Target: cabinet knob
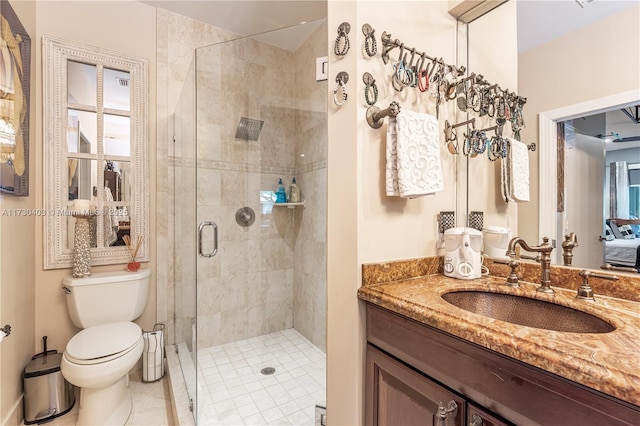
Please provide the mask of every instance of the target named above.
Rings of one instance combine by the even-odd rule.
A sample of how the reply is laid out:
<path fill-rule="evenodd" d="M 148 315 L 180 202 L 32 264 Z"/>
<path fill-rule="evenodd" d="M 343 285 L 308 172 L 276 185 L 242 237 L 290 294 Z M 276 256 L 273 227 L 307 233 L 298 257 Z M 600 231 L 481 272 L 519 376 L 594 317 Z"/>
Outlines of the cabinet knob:
<path fill-rule="evenodd" d="M 477 414 L 473 414 L 469 423 L 469 426 L 483 426 L 484 424 L 482 417 Z"/>

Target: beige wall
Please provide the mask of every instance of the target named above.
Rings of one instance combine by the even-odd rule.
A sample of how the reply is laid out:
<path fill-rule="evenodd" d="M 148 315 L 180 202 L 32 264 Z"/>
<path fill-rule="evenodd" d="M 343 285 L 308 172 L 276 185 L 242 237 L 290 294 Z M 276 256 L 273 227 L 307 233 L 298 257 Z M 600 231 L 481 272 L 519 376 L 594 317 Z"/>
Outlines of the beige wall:
<path fill-rule="evenodd" d="M 47 35 L 141 56 L 149 59 L 149 152 L 155 152 L 155 104 L 156 22 L 155 9 L 134 1 L 119 1 L 102 2 L 86 1 L 13 2 L 14 7 L 32 38 L 32 77 L 30 163 L 30 198 L 0 196 L 2 208 L 43 208 L 42 76 L 41 37 Z M 34 353 L 41 350 L 41 337 L 47 335 L 50 349 L 64 350 L 69 339 L 78 331 L 70 321 L 60 283 L 70 269 L 43 271 L 43 226 L 41 217 L 2 217 L 2 314 L 0 322 L 12 324 L 13 333 L 1 346 L 2 361 L 1 380 L 2 395 L 0 415 L 2 420 L 12 422 L 22 414 L 14 411 L 20 400 L 22 391 L 21 372 Z M 155 323 L 155 274 L 152 274 L 151 293 L 147 308 L 138 323 L 147 330 Z M 150 206 L 155 205 L 155 157 L 151 156 L 148 163 L 150 187 Z M 143 267 L 155 270 L 155 235 L 151 234 L 151 261 Z M 151 209 L 149 218 L 151 230 L 155 229 L 155 209 Z M 120 269 L 125 265 L 116 265 L 110 267 L 94 268 L 94 271 Z"/>
<path fill-rule="evenodd" d="M 360 28 L 367 22 L 375 29 L 378 38 L 385 30 L 406 44 L 443 58 L 450 63 L 456 62 L 456 21 L 447 14 L 447 2 L 394 2 L 391 8 L 387 2 L 336 2 L 329 2 L 328 41 L 331 52 L 335 41 L 335 30 L 344 20 L 351 24 L 351 51 L 342 59 L 330 53 L 329 81 L 331 93 L 337 72 L 346 71 L 350 74 L 348 103 L 339 108 L 329 101 L 328 194 L 328 253 L 327 408 L 332 424 L 348 425 L 363 424 L 364 356 L 365 333 L 364 326 L 364 307 L 355 296 L 360 283 L 360 267 L 362 263 L 436 255 L 436 213 L 442 210 L 454 210 L 456 205 L 455 176 L 456 159 L 449 154 L 441 153 L 446 190 L 434 196 L 411 200 L 385 197 L 384 188 L 386 125 L 376 130 L 369 127 L 365 120 L 366 106 L 363 100 L 362 74 L 367 70 L 376 78 L 380 93 L 378 107 L 387 108 L 391 100 L 398 100 L 403 108 L 435 114 L 435 105 L 409 89 L 401 94 L 393 91 L 389 80 L 392 64 L 384 65 L 379 56 L 368 58 L 361 53 L 364 36 Z M 440 106 L 440 121 L 443 128 L 445 118 L 455 113 L 450 105 Z M 391 53 L 391 60 L 397 60 L 398 49 Z"/>
<path fill-rule="evenodd" d="M 328 73 L 328 94 L 327 209 L 327 412 L 331 416 L 330 423 L 337 425 L 354 425 L 363 424 L 362 412 L 364 327 L 356 291 L 359 285 L 358 248 L 357 242 L 358 224 L 358 174 L 357 170 L 359 141 L 357 121 L 358 109 L 357 96 L 353 96 L 340 108 L 334 105 L 331 94 L 337 73 L 343 70 L 349 74 L 352 83 L 349 87 L 354 88 L 359 80 L 357 64 L 358 38 L 357 15 L 358 7 L 355 1 L 328 1 L 328 35 L 327 39 L 329 64 Z M 344 21 L 351 23 L 352 32 L 351 54 L 338 60 L 332 52 L 337 28 Z"/>
<path fill-rule="evenodd" d="M 34 341 L 35 317 L 35 272 L 37 265 L 34 258 L 35 246 L 35 216 L 8 216 L 3 213 L 0 219 L 2 234 L 0 250 L 0 326 L 7 324 L 12 325 L 12 334 L 0 344 L 0 424 L 15 424 L 21 416 L 19 407 L 22 391 L 21 373 L 36 349 Z M 36 133 L 36 114 L 38 103 L 34 86 L 40 77 L 35 64 L 36 47 L 39 41 L 34 37 L 36 20 L 35 3 L 29 2 L 10 2 L 13 8 L 31 38 L 31 103 L 30 114 L 29 197 L 17 197 L 0 195 L 0 210 L 11 209 L 32 209 L 36 207 L 36 191 L 41 175 L 35 163 L 37 147 L 42 144 Z"/>
<path fill-rule="evenodd" d="M 519 55 L 519 80 L 520 92 L 529 99 L 525 108 L 527 126 L 523 133 L 524 140 L 538 141 L 538 113 L 547 111 L 632 90 L 640 90 L 640 33 L 640 6 L 635 6 L 605 18 L 600 21 L 577 30 Z M 539 155 L 531 155 L 531 190 L 532 200 L 526 208 L 519 211 L 519 234 L 529 241 L 538 241 L 539 224 L 538 219 L 539 191 L 538 187 Z M 555 198 L 555 194 L 548 194 Z"/>

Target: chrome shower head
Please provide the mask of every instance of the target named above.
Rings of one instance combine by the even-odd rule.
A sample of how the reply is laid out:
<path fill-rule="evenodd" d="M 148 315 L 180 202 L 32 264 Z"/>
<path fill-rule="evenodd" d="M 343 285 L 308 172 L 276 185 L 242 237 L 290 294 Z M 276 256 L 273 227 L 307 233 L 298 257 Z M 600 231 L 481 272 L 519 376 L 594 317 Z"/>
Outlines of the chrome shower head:
<path fill-rule="evenodd" d="M 241 117 L 235 136 L 236 139 L 243 139 L 249 141 L 256 141 L 258 138 L 262 128 L 264 121 Z"/>

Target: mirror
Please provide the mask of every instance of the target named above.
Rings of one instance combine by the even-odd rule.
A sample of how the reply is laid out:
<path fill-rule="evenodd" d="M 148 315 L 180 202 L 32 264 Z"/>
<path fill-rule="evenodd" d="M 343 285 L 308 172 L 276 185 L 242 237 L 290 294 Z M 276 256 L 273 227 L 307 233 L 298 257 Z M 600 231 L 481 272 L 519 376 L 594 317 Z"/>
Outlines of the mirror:
<path fill-rule="evenodd" d="M 596 135 L 618 132 L 605 123 L 597 133 L 585 133 L 578 122 L 587 117 L 627 108 L 640 103 L 640 90 L 637 72 L 640 61 L 639 28 L 640 7 L 637 2 L 598 1 L 582 6 L 576 2 L 515 1 L 511 0 L 478 20 L 482 21 L 489 18 L 508 4 L 515 3 L 517 8 L 517 30 L 510 37 L 516 37 L 518 44 L 517 74 L 518 78 L 518 93 L 528 98 L 525 110 L 525 127 L 522 132 L 522 141 L 538 143 L 538 151 L 530 155 L 530 202 L 516 204 L 516 221 L 512 221 L 511 233 L 522 237 L 531 244 L 539 244 L 545 235 L 555 240 L 553 263 L 563 264 L 561 244 L 564 236 L 573 231 L 577 233 L 579 246 L 575 248 L 573 266 L 599 270 L 604 261 L 604 244 L 597 239 L 604 234 L 604 221 L 608 215 L 604 180 L 592 183 L 592 187 L 600 186 L 597 195 L 602 199 L 597 208 L 587 203 L 594 201 L 582 184 L 589 178 L 593 178 L 597 174 L 581 165 L 575 170 L 576 140 L 587 134 L 593 144 Z M 567 126 L 567 144 L 559 157 L 557 123 L 569 121 L 572 127 Z M 605 167 L 604 149 L 600 149 L 598 174 L 606 179 L 609 172 Z M 485 202 L 491 207 L 495 204 L 506 216 L 515 206 L 502 206 L 491 198 Z M 628 164 L 640 163 L 640 155 L 630 151 Z M 558 170 L 564 171 L 564 191 L 558 184 Z M 589 261 L 584 255 L 592 253 L 598 247 L 600 255 Z M 588 226 L 579 222 L 598 222 L 599 226 Z M 565 158 L 566 163 L 560 163 L 559 158 Z M 469 173 L 474 173 L 472 163 Z"/>
<path fill-rule="evenodd" d="M 0 192 L 20 196 L 29 196 L 29 122 L 30 86 L 30 64 L 31 42 L 30 38 L 8 1 L 2 1 L 0 5 L 1 12 L 0 63 Z"/>
<path fill-rule="evenodd" d="M 75 219 L 70 212 L 90 205 L 97 212 L 90 220 L 90 241 L 92 265 L 126 263 L 131 260 L 125 241 L 128 237 L 134 240 L 143 237 L 143 244 L 135 260 L 148 261 L 148 224 L 146 219 L 148 208 L 146 165 L 147 60 L 52 38 L 44 37 L 45 67 L 44 89 L 51 102 L 45 106 L 45 169 L 47 189 L 45 193 L 45 204 L 48 210 L 56 214 L 46 216 L 45 231 L 49 244 L 45 245 L 45 269 L 71 267 L 74 244 Z"/>
<path fill-rule="evenodd" d="M 558 193 L 563 195 L 557 214 L 563 218 L 556 230 L 556 239 L 562 241 L 563 236 L 573 232 L 586 237 L 574 254 L 572 266 L 595 269 L 603 265 L 640 270 L 640 259 L 638 255 L 640 244 L 640 202 L 638 195 L 640 184 L 637 174 L 640 169 L 640 128 L 638 113 L 640 103 L 629 107 L 616 106 L 606 112 L 591 114 L 565 121 L 558 121 L 559 144 L 562 148 L 557 151 L 557 160 L 564 172 L 564 179 L 558 179 Z M 563 258 L 557 262 L 565 263 Z"/>

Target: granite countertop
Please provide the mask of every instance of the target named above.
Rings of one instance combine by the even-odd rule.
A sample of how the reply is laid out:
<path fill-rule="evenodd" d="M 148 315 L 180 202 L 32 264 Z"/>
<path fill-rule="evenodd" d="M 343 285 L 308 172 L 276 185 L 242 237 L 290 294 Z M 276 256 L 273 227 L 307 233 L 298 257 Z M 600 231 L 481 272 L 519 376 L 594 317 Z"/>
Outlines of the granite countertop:
<path fill-rule="evenodd" d="M 520 281 L 521 288 L 512 288 L 505 285 L 505 279 L 491 276 L 472 280 L 459 280 L 436 274 L 414 278 L 364 285 L 358 291 L 358 298 L 484 347 L 636 405 L 640 405 L 640 302 L 595 295 L 596 301 L 583 301 L 575 299 L 576 291 L 554 287 L 555 296 L 534 291 L 538 285 Z M 481 290 L 526 296 L 575 308 L 592 314 L 612 324 L 617 329 L 608 333 L 572 333 L 532 328 L 513 324 L 469 312 L 450 304 L 441 298 L 444 293 L 462 290 Z"/>

